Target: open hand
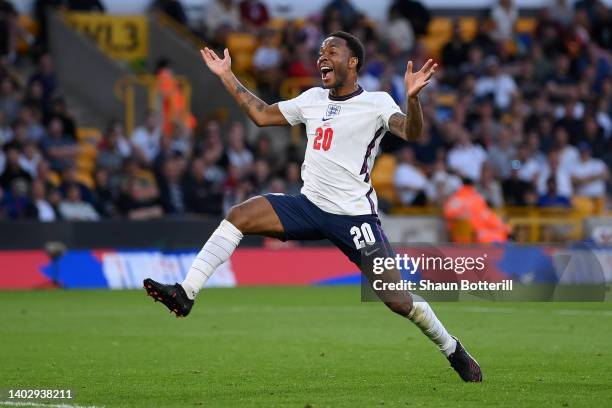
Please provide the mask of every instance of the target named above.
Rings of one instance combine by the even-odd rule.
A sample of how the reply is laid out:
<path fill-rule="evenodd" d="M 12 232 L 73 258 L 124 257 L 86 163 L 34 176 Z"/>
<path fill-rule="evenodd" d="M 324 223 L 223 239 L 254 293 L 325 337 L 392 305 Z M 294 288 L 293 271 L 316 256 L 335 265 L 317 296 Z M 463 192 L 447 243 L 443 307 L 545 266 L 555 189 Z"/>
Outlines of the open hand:
<path fill-rule="evenodd" d="M 409 97 L 416 97 L 423 88 L 430 83 L 432 77 L 438 64 L 434 63 L 432 59 L 429 59 L 419 71 L 413 73 L 413 62 L 408 60 L 407 67 L 404 79 L 405 83 L 406 91 Z"/>
<path fill-rule="evenodd" d="M 222 76 L 231 72 L 231 58 L 229 52 L 227 48 L 224 49 L 224 59 L 219 58 L 215 52 L 207 47 L 204 48 L 200 50 L 203 59 L 210 70 L 215 74 L 219 76 Z"/>

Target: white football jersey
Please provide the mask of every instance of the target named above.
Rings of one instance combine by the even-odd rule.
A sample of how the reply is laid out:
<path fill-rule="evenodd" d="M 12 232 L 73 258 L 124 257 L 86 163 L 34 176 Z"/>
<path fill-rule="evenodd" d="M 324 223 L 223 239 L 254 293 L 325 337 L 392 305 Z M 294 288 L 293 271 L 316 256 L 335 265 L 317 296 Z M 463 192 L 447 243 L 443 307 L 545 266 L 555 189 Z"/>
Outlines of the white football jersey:
<path fill-rule="evenodd" d="M 329 94 L 329 89 L 311 88 L 293 99 L 279 103 L 280 111 L 291 125 L 305 123 L 308 142 L 301 174 L 304 183 L 301 193 L 321 209 L 334 214 L 349 215 L 378 214 L 377 198 L 370 181 L 370 174 L 382 137 L 389 129 L 388 122 L 391 115 L 402 111 L 390 95 L 384 92 L 368 92 L 360 88 L 354 93 L 341 97 L 335 97 Z"/>

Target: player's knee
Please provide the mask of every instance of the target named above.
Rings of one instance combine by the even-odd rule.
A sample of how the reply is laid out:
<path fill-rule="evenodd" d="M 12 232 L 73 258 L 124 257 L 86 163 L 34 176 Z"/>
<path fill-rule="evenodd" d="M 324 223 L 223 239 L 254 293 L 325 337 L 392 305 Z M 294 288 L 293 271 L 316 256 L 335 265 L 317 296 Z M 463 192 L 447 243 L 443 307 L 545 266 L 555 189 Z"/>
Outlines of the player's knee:
<path fill-rule="evenodd" d="M 226 217 L 227 221 L 231 223 L 239 230 L 244 233 L 245 233 L 248 227 L 249 218 L 246 213 L 242 205 L 237 205 L 230 208 Z"/>
<path fill-rule="evenodd" d="M 393 312 L 405 317 L 408 317 L 412 308 L 412 306 L 411 302 L 397 301 L 389 301 L 384 304 Z"/>

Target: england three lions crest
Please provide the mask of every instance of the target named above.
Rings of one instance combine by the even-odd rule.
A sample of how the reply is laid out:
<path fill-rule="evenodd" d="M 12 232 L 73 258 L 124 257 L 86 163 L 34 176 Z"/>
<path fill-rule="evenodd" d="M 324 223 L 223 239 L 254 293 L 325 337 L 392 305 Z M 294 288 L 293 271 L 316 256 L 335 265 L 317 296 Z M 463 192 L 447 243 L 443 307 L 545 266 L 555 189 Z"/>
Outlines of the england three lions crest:
<path fill-rule="evenodd" d="M 331 118 L 331 117 L 339 115 L 341 108 L 341 106 L 339 105 L 333 104 L 329 104 L 325 115 L 326 118 Z"/>

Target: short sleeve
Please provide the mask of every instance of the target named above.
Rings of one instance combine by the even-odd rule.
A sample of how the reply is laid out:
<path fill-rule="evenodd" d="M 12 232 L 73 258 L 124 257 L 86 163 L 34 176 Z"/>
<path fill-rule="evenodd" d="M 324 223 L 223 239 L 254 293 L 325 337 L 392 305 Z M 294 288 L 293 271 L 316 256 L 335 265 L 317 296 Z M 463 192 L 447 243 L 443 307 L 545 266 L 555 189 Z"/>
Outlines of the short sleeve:
<path fill-rule="evenodd" d="M 388 93 L 381 92 L 378 103 L 378 109 L 380 113 L 380 117 L 384 127 L 385 131 L 390 131 L 389 126 L 389 120 L 391 116 L 395 113 L 402 113 L 400 108 Z"/>
<path fill-rule="evenodd" d="M 313 91 L 311 88 L 292 99 L 284 101 L 279 102 L 278 106 L 281 112 L 289 124 L 293 126 L 299 123 L 304 123 L 303 108 L 304 106 L 310 98 Z"/>

